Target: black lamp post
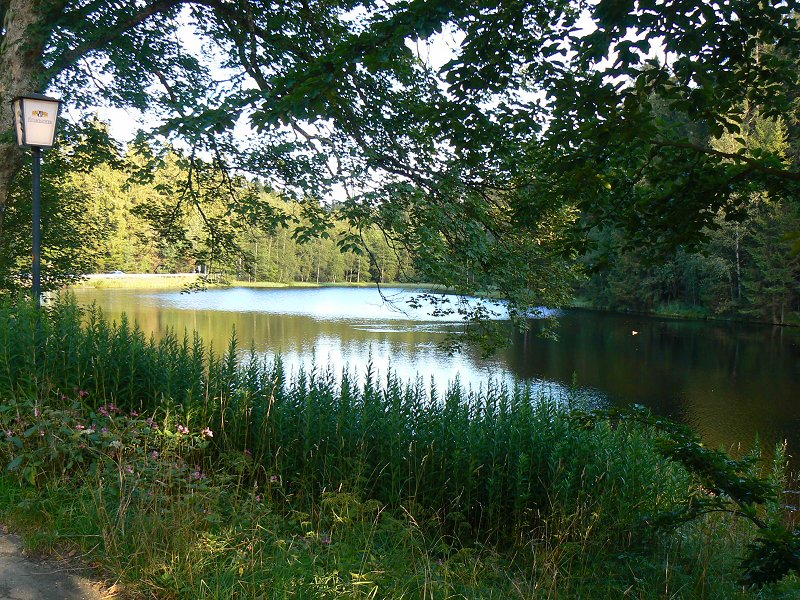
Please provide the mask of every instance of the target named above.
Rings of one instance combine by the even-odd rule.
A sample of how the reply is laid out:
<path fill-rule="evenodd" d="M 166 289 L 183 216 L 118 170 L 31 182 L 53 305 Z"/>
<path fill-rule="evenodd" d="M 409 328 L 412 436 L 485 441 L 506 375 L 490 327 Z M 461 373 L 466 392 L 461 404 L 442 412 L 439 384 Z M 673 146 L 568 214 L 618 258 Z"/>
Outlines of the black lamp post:
<path fill-rule="evenodd" d="M 60 100 L 37 94 L 15 97 L 13 101 L 13 111 L 15 122 L 17 144 L 22 147 L 31 147 L 33 159 L 33 201 L 32 205 L 33 263 L 32 275 L 33 279 L 32 295 L 37 308 L 40 306 L 41 284 L 40 279 L 41 258 L 40 253 L 41 238 L 40 221 L 40 199 L 41 159 L 42 149 L 52 147 L 54 143 L 57 119 L 61 104 Z"/>

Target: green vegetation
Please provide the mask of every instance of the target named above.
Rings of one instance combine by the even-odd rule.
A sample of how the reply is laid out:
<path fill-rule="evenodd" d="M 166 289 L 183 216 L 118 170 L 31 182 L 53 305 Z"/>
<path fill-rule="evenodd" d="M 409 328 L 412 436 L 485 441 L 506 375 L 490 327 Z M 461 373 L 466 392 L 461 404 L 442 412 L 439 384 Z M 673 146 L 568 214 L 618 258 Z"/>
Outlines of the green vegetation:
<path fill-rule="evenodd" d="M 793 2 L 702 3 L 603 0 L 583 6 L 569 0 L 445 2 L 422 0 L 394 3 L 288 0 L 278 5 L 264 0 L 166 0 L 154 3 L 118 3 L 66 0 L 18 7 L 0 0 L 0 205 L 3 209 L 0 275 L 9 271 L 18 285 L 27 279 L 28 252 L 19 228 L 26 215 L 23 154 L 14 146 L 10 99 L 18 93 L 38 89 L 62 96 L 82 117 L 99 105 L 143 111 L 158 127 L 137 137 L 124 152 L 111 152 L 87 122 L 67 123 L 61 156 L 47 152 L 60 195 L 47 192 L 52 285 L 78 270 L 54 240 L 70 241 L 65 247 L 104 246 L 100 262 L 138 263 L 136 270 L 202 265 L 243 278 L 278 281 L 393 280 L 407 266 L 415 279 L 437 283 L 459 293 L 506 300 L 512 320 L 524 328 L 531 307 L 567 305 L 584 256 L 593 267 L 598 249 L 612 265 L 642 267 L 631 287 L 650 287 L 644 297 L 611 288 L 608 300 L 655 305 L 675 300 L 785 323 L 797 309 L 796 261 L 786 264 L 786 237 L 796 238 L 797 183 L 800 179 L 796 111 L 800 90 L 800 22 Z M 712 259 L 684 267 L 674 278 L 651 267 L 699 250 L 711 252 Z M 69 226 L 85 216 L 80 204 L 67 201 L 71 187 L 101 209 L 87 228 Z M 126 248 L 106 244 L 109 231 L 129 235 Z M 131 176 L 124 181 L 101 172 L 105 163 Z M 486 310 L 476 309 L 466 317 L 485 324 Z M 119 213 L 136 208 L 136 218 L 119 221 Z M 100 186 L 82 190 L 84 174 Z M 718 228 L 727 238 L 708 246 Z M 627 287 L 622 275 L 608 288 Z M 640 257 L 642 247 L 663 255 Z"/>
<path fill-rule="evenodd" d="M 403 384 L 391 376 L 379 383 L 368 371 L 362 385 L 354 375 L 311 371 L 288 379 L 279 364 L 264 364 L 253 356 L 239 367 L 235 336 L 226 351 L 205 348 L 200 340 L 168 335 L 156 342 L 125 322 L 110 326 L 94 311 L 82 316 L 71 302 L 59 299 L 40 320 L 29 307 L 4 303 L 0 309 L 0 376 L 3 462 L 8 466 L 0 482 L 1 517 L 25 534 L 28 543 L 42 550 L 65 544 L 137 590 L 167 598 L 268 597 L 352 598 L 463 597 L 479 598 L 618 597 L 626 592 L 637 597 L 795 597 L 800 583 L 793 575 L 756 593 L 740 587 L 738 564 L 759 528 L 724 511 L 752 511 L 759 521 L 772 523 L 781 517 L 774 486 L 781 480 L 780 467 L 770 481 L 753 479 L 754 463 L 727 462 L 700 476 L 661 448 L 662 440 L 677 440 L 679 448 L 696 447 L 692 440 L 640 420 L 571 415 L 572 407 L 532 396 L 528 389 L 492 385 L 471 394 L 458 387 L 428 392 L 421 383 Z M 740 487 L 722 488 L 715 473 L 731 474 Z M 657 516 L 677 515 L 664 530 L 655 526 Z M 772 498 L 743 497 L 748 485 Z M 701 451 L 699 464 L 723 455 Z"/>
<path fill-rule="evenodd" d="M 630 245 L 619 230 L 612 227 L 595 234 L 595 248 L 582 259 L 594 273 L 578 290 L 583 302 L 594 307 L 654 312 L 667 315 L 747 319 L 779 324 L 800 324 L 800 257 L 797 234 L 800 229 L 800 209 L 793 186 L 769 190 L 745 190 L 737 195 L 737 214 L 732 216 L 720 211 L 699 233 L 701 238 L 691 249 L 682 244 L 666 253 L 654 253 L 650 244 Z M 741 153 L 757 147 L 767 150 L 784 161 L 800 155 L 800 125 L 795 116 L 768 120 L 755 110 L 744 110 L 742 116 L 742 132 L 737 136 L 725 134 L 715 139 L 691 121 L 673 112 L 663 115 L 679 123 L 701 143 L 731 153 Z"/>
<path fill-rule="evenodd" d="M 42 246 L 44 289 L 56 289 L 86 273 L 192 273 L 199 269 L 213 281 L 236 279 L 249 282 L 304 283 L 370 283 L 415 279 L 412 261 L 407 252 L 394 251 L 375 226 L 356 232 L 339 218 L 324 235 L 310 240 L 304 232 L 311 224 L 304 204 L 285 200 L 243 177 L 228 180 L 222 169 L 170 150 L 156 156 L 148 146 L 137 146 L 123 154 L 107 136 L 107 126 L 91 120 L 64 140 L 60 148 L 49 152 L 44 184 L 50 201 L 45 207 L 43 228 L 49 232 Z M 27 238 L 30 216 L 29 181 L 21 177 L 13 191 L 15 203 L 5 214 L 5 225 L 14 235 L 5 235 L 6 246 L 0 248 L 0 289 L 17 289 L 28 285 L 30 242 Z M 119 276 L 90 284 L 98 287 L 141 287 L 170 285 L 160 278 L 131 280 Z M 78 157 L 87 143 L 106 147 L 101 160 L 77 170 Z M 204 193 L 190 202 L 184 197 L 184 185 L 201 187 Z M 345 252 L 340 246 L 354 235 L 359 241 L 355 251 Z M 220 194 L 216 188 L 226 181 L 231 195 Z M 184 279 L 183 285 L 196 281 L 197 277 Z"/>

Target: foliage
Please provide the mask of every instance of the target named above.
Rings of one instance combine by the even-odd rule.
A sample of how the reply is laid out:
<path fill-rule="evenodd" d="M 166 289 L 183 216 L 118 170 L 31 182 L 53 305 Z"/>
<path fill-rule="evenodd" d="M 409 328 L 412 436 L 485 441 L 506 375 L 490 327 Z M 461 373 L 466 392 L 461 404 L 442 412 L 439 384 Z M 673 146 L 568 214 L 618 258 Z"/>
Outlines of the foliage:
<path fill-rule="evenodd" d="M 588 415 L 577 416 L 579 421 L 590 429 L 601 423 L 615 422 L 618 426 L 632 421 L 652 427 L 656 431 L 655 445 L 662 456 L 683 466 L 691 476 L 692 482 L 688 492 L 674 509 L 653 515 L 652 522 L 656 527 L 674 531 L 680 526 L 710 513 L 727 512 L 750 521 L 758 527 L 759 535 L 749 546 L 747 554 L 741 564 L 744 570 L 742 580 L 744 584 L 760 586 L 779 580 L 792 571 L 800 574 L 800 532 L 782 526 L 780 511 L 772 511 L 765 516 L 759 515 L 758 507 L 777 502 L 783 480 L 772 481 L 760 478 L 755 471 L 759 457 L 757 453 L 738 461 L 731 458 L 721 451 L 705 448 L 698 435 L 688 427 L 654 415 L 641 406 L 626 410 L 598 411 Z M 779 474 L 784 467 L 785 453 L 779 450 L 776 454 Z"/>
<path fill-rule="evenodd" d="M 469 393 L 457 385 L 442 392 L 399 382 L 393 375 L 379 383 L 368 371 L 360 384 L 354 375 L 310 371 L 287 377 L 280 366 L 240 356 L 234 338 L 225 352 L 206 350 L 199 339 L 179 341 L 171 333 L 157 343 L 123 321 L 112 326 L 92 311 L 83 316 L 70 301 L 60 298 L 40 319 L 30 307 L 5 303 L 0 315 L 0 391 L 7 400 L 1 414 L 6 472 L 46 494 L 55 482 L 95 482 L 81 492 L 79 514 L 93 514 L 108 555 L 130 552 L 158 562 L 183 547 L 211 548 L 218 527 L 268 514 L 278 549 L 258 551 L 265 561 L 272 552 L 296 565 L 299 549 L 322 551 L 341 540 L 384 540 L 383 553 L 418 538 L 426 560 L 479 568 L 468 555 L 482 546 L 513 570 L 506 548 L 514 555 L 547 556 L 562 568 L 580 554 L 598 561 L 610 546 L 633 557 L 656 550 L 665 541 L 654 528 L 656 515 L 674 515 L 681 523 L 724 506 L 726 497 L 738 498 L 742 512 L 765 497 L 766 483 L 740 471 L 745 465 L 700 448 L 688 432 L 663 420 L 621 419 L 577 425 L 568 407 L 524 389 L 491 385 Z M 159 551 L 131 531 L 154 532 L 172 514 L 188 527 Z M 149 584 L 174 590 L 189 575 L 150 565 Z M 334 580 L 347 590 L 389 585 L 374 572 L 369 586 L 355 577 Z M 245 571 L 236 574 L 238 560 L 224 570 L 237 582 Z M 765 561 L 781 548 L 771 543 Z M 425 585 L 415 578 L 396 585 Z M 716 475 L 729 468 L 729 479 Z"/>
<path fill-rule="evenodd" d="M 579 293 L 596 305 L 604 307 L 655 311 L 678 304 L 706 315 L 745 318 L 783 324 L 794 322 L 800 309 L 798 258 L 792 234 L 800 229 L 797 196 L 792 186 L 784 186 L 768 192 L 753 189 L 736 192 L 737 219 L 728 219 L 723 210 L 717 213 L 702 232 L 705 241 L 695 245 L 697 252 L 693 253 L 688 243 L 654 258 L 653 248 L 649 244 L 632 246 L 626 243 L 624 232 L 616 227 L 594 234 L 596 248 L 583 259 L 595 273 Z M 766 119 L 757 109 L 742 110 L 743 132 L 737 136 L 726 134 L 716 140 L 707 141 L 713 148 L 732 154 L 763 148 L 784 159 L 796 154 L 799 142 L 795 130 L 788 129 L 783 119 Z M 672 111 L 671 118 L 687 124 L 687 119 Z M 695 132 L 697 139 L 707 139 Z"/>
<path fill-rule="evenodd" d="M 717 147 L 713 140 L 746 134 L 741 106 L 755 107 L 769 120 L 788 114 L 797 95 L 798 23 L 791 3 L 710 4 L 605 1 L 584 7 L 567 2 L 403 2 L 385 5 L 368 2 L 283 3 L 279 6 L 257 0 L 218 2 L 171 1 L 152 3 L 50 3 L 21 11 L 0 3 L 7 22 L 0 94 L 11 95 L 35 81 L 83 107 L 101 98 L 116 106 L 156 107 L 163 124 L 158 133 L 191 146 L 191 156 L 209 155 L 217 167 L 233 166 L 268 181 L 270 187 L 293 193 L 307 205 L 298 238 L 329 236 L 334 219 L 318 203 L 335 189 L 342 198 L 337 215 L 348 224 L 340 246 L 367 252 L 359 236 L 376 225 L 393 246 L 415 253 L 418 276 L 456 291 L 503 298 L 521 326 L 530 306 L 564 304 L 575 270 L 572 261 L 587 242 L 587 232 L 614 224 L 633 242 L 659 247 L 696 247 L 716 218 L 741 219 L 741 197 L 793 186 L 798 178 L 795 162 L 761 142 L 733 151 Z M 204 215 L 208 252 L 233 261 L 241 260 L 222 213 Z M 235 176 L 219 177 L 199 165 L 177 194 L 227 194 Z M 426 55 L 427 43 L 445 34 L 453 39 L 450 60 L 433 62 Z M 19 159 L 5 143 L 0 198 L 2 204 Z M 177 42 L 181 27 L 198 35 L 207 59 Z M 167 240 L 173 229 L 163 213 L 154 214 Z M 255 136 L 236 140 L 233 133 L 247 123 Z M 36 34 L 21 53 L 21 29 Z M 10 128 L 10 113 L 3 109 L 2 127 Z M 233 202 L 249 206 L 246 194 Z M 672 111 L 686 119 L 663 118 Z M 466 317 L 484 321 L 480 312 Z"/>

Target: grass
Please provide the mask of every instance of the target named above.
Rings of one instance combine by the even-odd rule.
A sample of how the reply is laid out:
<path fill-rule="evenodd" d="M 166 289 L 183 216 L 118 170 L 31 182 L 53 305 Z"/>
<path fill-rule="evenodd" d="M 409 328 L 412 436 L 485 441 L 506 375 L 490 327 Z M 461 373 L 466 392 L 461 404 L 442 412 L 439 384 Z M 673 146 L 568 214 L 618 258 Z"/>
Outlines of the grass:
<path fill-rule="evenodd" d="M 280 365 L 251 358 L 240 365 L 235 336 L 224 351 L 206 348 L 200 339 L 166 336 L 157 342 L 126 322 L 110 326 L 97 311 L 84 316 L 70 300 L 58 299 L 42 319 L 18 302 L 0 305 L 0 420 L 5 433 L 0 458 L 8 467 L 0 479 L 0 517 L 24 534 L 29 545 L 44 551 L 65 545 L 142 595 L 169 598 L 584 598 L 716 598 L 797 597 L 796 578 L 754 593 L 737 585 L 736 561 L 754 531 L 724 514 L 702 518 L 666 536 L 644 525 L 652 514 L 672 509 L 686 498 L 691 480 L 683 467 L 660 456 L 651 429 L 623 422 L 586 429 L 573 420 L 570 406 L 533 395 L 528 388 L 490 385 L 474 394 L 457 387 L 429 392 L 421 385 L 404 385 L 392 376 L 379 382 L 369 372 L 362 385 L 352 375 L 313 371 L 288 378 Z"/>
<path fill-rule="evenodd" d="M 192 274 L 123 274 L 119 275 L 107 274 L 88 275 L 85 280 L 75 285 L 74 289 L 92 288 L 97 289 L 162 289 L 166 290 L 183 289 L 198 282 L 200 276 Z"/>
<path fill-rule="evenodd" d="M 183 289 L 200 281 L 200 276 L 192 274 L 95 274 L 89 275 L 85 280 L 72 287 L 76 289 L 92 288 L 97 289 L 162 289 L 166 290 Z M 307 282 L 280 282 L 237 280 L 232 280 L 223 285 L 233 287 L 243 287 L 271 289 L 276 288 L 346 287 L 363 287 L 367 288 L 376 286 L 371 282 L 340 282 L 336 283 L 326 282 L 321 283 Z M 412 283 L 386 283 L 381 285 L 395 288 L 418 289 L 422 287 L 429 290 L 439 290 L 444 288 L 432 284 Z"/>

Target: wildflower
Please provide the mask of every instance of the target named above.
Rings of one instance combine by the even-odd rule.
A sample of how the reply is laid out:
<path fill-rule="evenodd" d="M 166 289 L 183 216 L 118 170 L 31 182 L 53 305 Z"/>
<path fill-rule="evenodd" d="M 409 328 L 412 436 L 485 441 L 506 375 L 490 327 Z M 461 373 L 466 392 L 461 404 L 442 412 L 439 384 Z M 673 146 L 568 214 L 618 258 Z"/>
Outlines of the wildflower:
<path fill-rule="evenodd" d="M 81 399 L 88 397 L 89 393 L 87 390 L 84 390 L 82 389 L 78 391 L 78 394 Z"/>
<path fill-rule="evenodd" d="M 67 395 L 62 393 L 60 397 L 61 401 L 67 401 L 69 399 Z"/>
<path fill-rule="evenodd" d="M 75 429 L 80 431 L 85 429 L 85 426 L 82 424 L 77 424 L 75 427 Z"/>
<path fill-rule="evenodd" d="M 133 474 L 134 472 L 134 470 L 132 466 L 128 465 L 125 469 L 128 474 Z"/>
<path fill-rule="evenodd" d="M 179 424 L 177 428 L 178 433 L 183 434 L 187 434 L 189 433 L 189 429 L 183 425 L 181 424 Z"/>
<path fill-rule="evenodd" d="M 261 497 L 260 495 L 256 495 L 255 498 L 256 502 L 260 503 L 261 501 Z"/>
<path fill-rule="evenodd" d="M 193 474 L 193 478 L 196 480 L 201 480 L 205 478 L 205 475 L 198 469 L 199 470 L 195 470 Z"/>
<path fill-rule="evenodd" d="M 45 432 L 44 430 L 40 430 L 40 437 L 44 437 L 45 436 Z"/>
<path fill-rule="evenodd" d="M 324 545 L 328 545 L 331 543 L 331 539 L 329 535 L 325 534 L 320 538 L 320 542 Z"/>
<path fill-rule="evenodd" d="M 98 412 L 103 416 L 109 416 L 109 414 L 105 406 L 101 406 L 98 408 Z"/>
<path fill-rule="evenodd" d="M 146 422 L 150 427 L 154 428 L 158 427 L 157 426 L 154 419 L 151 417 L 149 417 L 146 421 Z"/>
<path fill-rule="evenodd" d="M 108 433 L 108 429 L 105 427 L 104 426 L 101 430 L 101 434 L 102 432 L 103 434 Z"/>
<path fill-rule="evenodd" d="M 114 440 L 109 443 L 109 446 L 119 449 L 120 449 L 124 446 L 123 445 L 119 440 Z"/>
<path fill-rule="evenodd" d="M 158 458 L 159 457 L 159 453 L 157 451 L 153 450 L 151 453 L 151 458 L 154 460 Z"/>
<path fill-rule="evenodd" d="M 276 475 L 271 475 L 269 481 L 270 479 L 270 483 L 278 483 L 279 481 L 279 477 Z"/>
<path fill-rule="evenodd" d="M 38 407 L 35 407 L 34 410 L 34 416 L 36 417 L 40 417 L 41 415 L 41 413 Z"/>
<path fill-rule="evenodd" d="M 136 410 L 132 410 L 130 413 L 130 416 L 133 417 L 138 417 L 139 415 L 139 414 Z"/>
<path fill-rule="evenodd" d="M 212 438 L 213 436 L 213 431 L 208 427 L 206 427 L 201 433 L 202 437 L 207 438 Z"/>
<path fill-rule="evenodd" d="M 7 437 L 13 437 L 15 434 L 13 430 L 12 430 L 9 429 L 4 432 Z"/>

